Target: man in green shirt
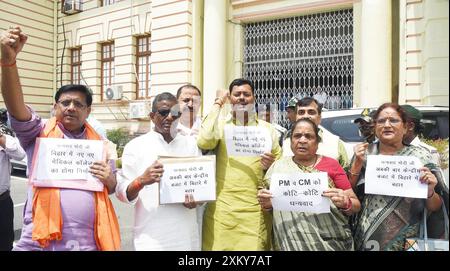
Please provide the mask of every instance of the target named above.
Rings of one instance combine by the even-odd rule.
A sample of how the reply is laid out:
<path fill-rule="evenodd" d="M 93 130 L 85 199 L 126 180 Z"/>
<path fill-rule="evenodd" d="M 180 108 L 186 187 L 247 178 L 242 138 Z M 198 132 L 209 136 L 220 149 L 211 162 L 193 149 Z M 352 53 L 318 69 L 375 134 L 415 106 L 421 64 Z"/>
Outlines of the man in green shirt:
<path fill-rule="evenodd" d="M 216 156 L 216 166 L 217 198 L 215 202 L 208 203 L 204 214 L 203 233 L 203 250 L 268 250 L 271 246 L 271 233 L 272 221 L 270 213 L 262 211 L 256 197 L 258 189 L 261 185 L 264 174 L 274 161 L 281 156 L 281 149 L 278 143 L 278 135 L 272 125 L 262 120 L 257 119 L 254 106 L 255 100 L 253 83 L 244 79 L 236 79 L 230 84 L 229 92 L 216 100 L 211 110 L 202 123 L 197 142 L 199 148 L 207 150 L 215 150 Z M 248 133 L 248 137 L 243 136 L 241 141 L 237 140 L 236 131 Z M 260 135 L 265 140 L 252 141 L 252 133 Z M 249 146 L 240 149 L 236 146 Z M 231 105 L 226 102 L 230 101 Z M 239 152 L 247 153 L 246 155 Z"/>

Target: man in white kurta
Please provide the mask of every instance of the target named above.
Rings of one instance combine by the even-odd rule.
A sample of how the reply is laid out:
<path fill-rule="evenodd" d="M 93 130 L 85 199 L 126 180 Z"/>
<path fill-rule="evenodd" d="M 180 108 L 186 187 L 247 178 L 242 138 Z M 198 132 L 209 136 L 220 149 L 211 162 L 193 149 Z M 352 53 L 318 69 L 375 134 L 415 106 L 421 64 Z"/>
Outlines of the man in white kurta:
<path fill-rule="evenodd" d="M 151 118 L 155 125 L 155 129 L 130 141 L 125 147 L 122 157 L 122 172 L 118 176 L 118 182 L 116 190 L 117 197 L 122 201 L 135 206 L 134 241 L 135 250 L 180 250 L 185 251 L 200 250 L 199 226 L 197 220 L 196 210 L 187 208 L 182 204 L 159 205 L 159 182 L 162 170 L 155 169 L 155 164 L 159 156 L 196 156 L 201 154 L 197 146 L 195 138 L 178 134 L 173 127 L 177 124 L 175 120 L 179 115 L 175 112 L 169 110 L 177 103 L 175 97 L 167 92 L 155 97 L 152 109 Z M 130 197 L 134 189 L 139 194 L 134 198 Z M 161 99 L 160 95 L 165 95 Z M 154 177 L 154 181 L 149 180 Z"/>

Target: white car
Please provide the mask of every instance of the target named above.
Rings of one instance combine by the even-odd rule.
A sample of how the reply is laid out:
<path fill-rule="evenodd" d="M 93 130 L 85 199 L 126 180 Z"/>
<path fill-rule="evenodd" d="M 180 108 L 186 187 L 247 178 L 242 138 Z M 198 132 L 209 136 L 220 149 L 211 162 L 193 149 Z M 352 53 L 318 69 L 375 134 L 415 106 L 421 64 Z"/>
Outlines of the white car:
<path fill-rule="evenodd" d="M 358 143 L 365 140 L 359 135 L 358 125 L 353 122 L 356 118 L 360 117 L 361 113 L 365 108 L 351 108 L 353 109 L 335 110 L 330 111 L 324 110 L 321 115 L 322 116 L 321 125 L 330 132 L 338 136 L 346 143 L 345 145 L 349 159 L 353 156 L 353 146 Z M 445 139 L 449 138 L 449 106 L 414 106 L 423 113 L 422 123 L 423 121 L 425 128 L 423 132 L 423 136 L 428 139 Z M 449 170 L 448 168 L 443 171 L 448 185 L 449 175 Z M 378 108 L 370 108 L 370 110 L 375 110 Z"/>
<path fill-rule="evenodd" d="M 27 157 L 25 156 L 22 160 L 18 160 L 12 159 L 10 160 L 11 164 L 10 174 L 14 170 L 21 170 L 26 171 L 27 169 Z"/>

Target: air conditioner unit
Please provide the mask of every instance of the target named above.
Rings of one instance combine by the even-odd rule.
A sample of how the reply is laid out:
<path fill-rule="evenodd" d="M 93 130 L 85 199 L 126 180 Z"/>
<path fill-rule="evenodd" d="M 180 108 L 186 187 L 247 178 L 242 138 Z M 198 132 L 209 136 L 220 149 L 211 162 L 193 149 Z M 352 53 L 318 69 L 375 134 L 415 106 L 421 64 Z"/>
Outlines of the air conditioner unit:
<path fill-rule="evenodd" d="M 107 86 L 104 92 L 104 100 L 118 100 L 122 99 L 122 95 L 123 89 L 122 85 L 119 85 L 115 86 Z"/>
<path fill-rule="evenodd" d="M 148 118 L 149 116 L 150 111 L 148 105 L 145 103 L 147 102 L 134 102 L 129 104 L 129 118 L 131 119 L 135 119 Z"/>
<path fill-rule="evenodd" d="M 82 11 L 82 1 L 80 0 L 65 0 L 64 3 L 62 12 L 66 14 L 74 14 Z"/>

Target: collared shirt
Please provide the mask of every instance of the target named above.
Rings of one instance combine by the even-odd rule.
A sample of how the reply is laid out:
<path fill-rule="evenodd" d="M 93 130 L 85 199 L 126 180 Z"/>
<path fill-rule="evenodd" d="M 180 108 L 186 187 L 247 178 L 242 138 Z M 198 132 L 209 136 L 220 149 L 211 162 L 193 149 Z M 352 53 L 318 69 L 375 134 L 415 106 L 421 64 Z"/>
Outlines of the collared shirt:
<path fill-rule="evenodd" d="M 182 135 L 189 136 L 197 136 L 199 132 L 201 124 L 201 119 L 198 117 L 197 116 L 191 128 L 188 127 L 184 125 L 179 121 L 177 127 L 177 132 Z"/>
<path fill-rule="evenodd" d="M 201 149 L 216 151 L 216 170 L 217 198 L 215 202 L 209 202 L 206 207 L 203 226 L 203 250 L 265 250 L 270 248 L 271 236 L 270 237 L 271 222 L 270 215 L 262 211 L 258 203 L 256 196 L 258 188 L 262 183 L 264 172 L 262 168 L 260 156 L 251 157 L 233 156 L 228 156 L 224 131 L 226 125 L 235 126 L 240 124 L 239 120 L 234 121 L 228 107 L 220 108 L 214 106 L 208 116 L 203 120 L 197 143 Z M 278 135 L 272 125 L 262 120 L 257 120 L 254 115 L 249 117 L 247 126 L 257 126 L 267 129 L 272 139 L 272 147 L 271 152 L 277 160 L 281 155 L 281 149 L 278 143 Z"/>
<path fill-rule="evenodd" d="M 139 193 L 138 197 L 132 201 L 128 200 L 126 191 L 130 183 L 143 173 L 160 156 L 174 156 L 181 157 L 202 155 L 197 146 L 195 138 L 177 134 L 173 140 L 169 143 L 166 142 L 161 134 L 154 131 L 151 131 L 146 134 L 138 137 L 130 141 L 125 147 L 122 157 L 122 171 L 118 176 L 118 183 L 116 189 L 116 196 L 122 201 L 131 204 L 135 206 L 134 236 L 134 246 L 136 250 L 180 250 L 185 251 L 200 250 L 200 245 L 199 226 L 197 222 L 197 213 L 195 209 L 188 209 L 181 204 L 175 204 L 159 205 L 159 185 L 155 183 L 151 185 L 146 185 Z"/>
<path fill-rule="evenodd" d="M 62 240 L 58 241 L 51 241 L 48 247 L 41 248 L 37 242 L 32 240 L 32 231 L 33 227 L 32 216 L 32 210 L 33 188 L 29 185 L 27 196 L 27 200 L 24 209 L 23 227 L 21 237 L 14 248 L 16 250 L 97 250 L 96 243 L 94 237 L 95 205 L 94 192 L 72 189 L 60 189 L 61 212 L 63 221 L 62 232 Z M 29 106 L 28 109 L 32 116 L 30 120 L 22 122 L 11 117 L 11 125 L 15 132 L 21 144 L 24 148 L 27 154 L 28 162 L 28 167 L 27 171 L 32 169 L 31 165 L 36 139 L 40 134 L 45 124 L 41 119 Z M 65 138 L 78 139 L 85 139 L 85 129 L 79 134 L 73 134 L 69 132 L 60 124 L 58 124 Z"/>
<path fill-rule="evenodd" d="M 319 125 L 319 135 L 322 139 L 318 146 L 317 154 L 326 156 L 337 160 L 343 169 L 347 168 L 349 164 L 349 160 L 344 145 L 342 141 L 339 137 L 323 129 Z M 291 149 L 291 142 L 290 138 L 285 138 L 283 145 L 283 156 L 292 156 L 294 155 Z"/>
<path fill-rule="evenodd" d="M 10 169 L 11 165 L 10 163 L 10 159 L 21 160 L 26 156 L 25 152 L 19 143 L 19 140 L 9 135 L 3 134 L 5 138 L 5 149 L 0 145 L 0 195 L 10 189 Z"/>

